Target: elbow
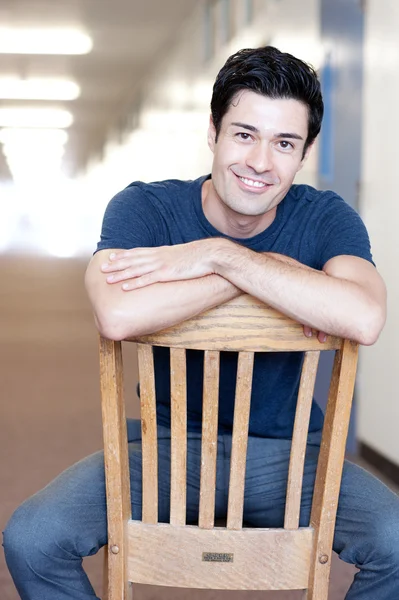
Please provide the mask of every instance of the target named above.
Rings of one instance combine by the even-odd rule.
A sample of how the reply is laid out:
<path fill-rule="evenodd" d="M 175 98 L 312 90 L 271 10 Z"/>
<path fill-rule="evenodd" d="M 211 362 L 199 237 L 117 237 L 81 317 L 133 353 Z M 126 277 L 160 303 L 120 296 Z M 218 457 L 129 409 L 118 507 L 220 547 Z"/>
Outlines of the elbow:
<path fill-rule="evenodd" d="M 96 327 L 100 335 L 110 340 L 119 341 L 139 335 L 136 330 L 139 319 L 137 318 L 139 305 L 133 305 L 132 302 L 133 295 L 129 296 L 129 302 L 126 301 L 127 297 L 123 291 L 117 288 L 110 286 L 104 282 L 102 278 L 99 279 L 96 271 L 89 267 L 86 272 L 85 277 L 85 285 L 92 308 Z"/>
<path fill-rule="evenodd" d="M 386 312 L 384 307 L 376 306 L 369 310 L 367 315 L 363 317 L 359 326 L 359 332 L 356 341 L 362 345 L 366 346 L 370 346 L 376 343 L 385 324 L 386 318 Z"/>
<path fill-rule="evenodd" d="M 128 331 L 122 315 L 115 311 L 108 311 L 103 313 L 95 313 L 95 319 L 97 328 L 101 336 L 114 341 L 121 341 L 134 335 L 133 328 L 131 326 L 129 332 Z"/>

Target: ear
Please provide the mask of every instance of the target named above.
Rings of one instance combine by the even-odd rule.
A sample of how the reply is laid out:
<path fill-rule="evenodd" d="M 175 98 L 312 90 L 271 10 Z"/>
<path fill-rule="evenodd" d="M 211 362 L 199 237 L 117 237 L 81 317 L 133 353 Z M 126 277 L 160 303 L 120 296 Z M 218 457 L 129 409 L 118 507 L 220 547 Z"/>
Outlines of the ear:
<path fill-rule="evenodd" d="M 298 173 L 301 169 L 302 169 L 308 158 L 314 146 L 314 142 L 315 144 L 314 140 L 308 147 L 306 151 L 305 155 L 301 161 L 297 170 Z"/>
<path fill-rule="evenodd" d="M 210 116 L 208 130 L 207 138 L 208 142 L 208 146 L 213 153 L 215 148 L 216 142 L 216 130 L 215 126 L 213 122 L 212 116 Z"/>

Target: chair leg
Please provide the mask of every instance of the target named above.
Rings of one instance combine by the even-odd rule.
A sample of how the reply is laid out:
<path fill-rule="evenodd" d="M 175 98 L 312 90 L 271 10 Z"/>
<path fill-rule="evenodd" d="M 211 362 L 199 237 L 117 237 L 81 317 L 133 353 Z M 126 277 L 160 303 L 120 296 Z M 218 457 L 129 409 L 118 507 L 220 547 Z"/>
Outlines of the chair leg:
<path fill-rule="evenodd" d="M 108 598 L 108 545 L 105 545 L 104 548 L 103 570 L 103 588 L 102 592 L 103 592 L 102 596 L 103 600 L 107 600 Z"/>

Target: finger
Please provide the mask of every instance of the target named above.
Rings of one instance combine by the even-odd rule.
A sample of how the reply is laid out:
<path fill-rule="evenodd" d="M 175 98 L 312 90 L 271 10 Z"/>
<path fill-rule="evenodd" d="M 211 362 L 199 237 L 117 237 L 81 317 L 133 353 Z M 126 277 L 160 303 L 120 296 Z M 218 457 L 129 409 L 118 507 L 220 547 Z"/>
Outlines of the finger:
<path fill-rule="evenodd" d="M 118 252 L 114 252 L 110 253 L 109 257 L 109 261 L 114 262 L 122 259 L 131 257 L 132 253 L 137 249 L 135 248 L 133 249 L 127 250 L 123 250 Z"/>
<path fill-rule="evenodd" d="M 122 291 L 130 291 L 142 288 L 155 283 L 159 281 L 159 280 L 154 273 L 149 273 L 142 276 L 127 281 L 122 284 Z"/>
<path fill-rule="evenodd" d="M 130 266 L 132 261 L 127 261 L 126 259 L 124 260 L 120 260 L 110 263 L 112 262 L 106 262 L 102 264 L 100 268 L 102 272 L 115 272 L 123 270 L 129 266 Z"/>
<path fill-rule="evenodd" d="M 123 271 L 129 269 L 138 269 L 146 266 L 149 271 L 155 268 L 160 265 L 160 260 L 155 256 L 142 255 L 144 256 L 127 257 L 129 258 L 120 259 L 117 261 L 105 263 L 101 264 L 101 271 L 105 273 L 115 273 Z"/>
<path fill-rule="evenodd" d="M 132 256 L 136 257 L 144 255 L 150 255 L 159 250 L 158 246 L 154 248 L 148 247 L 150 248 L 144 247 L 133 248 L 128 250 L 124 250 L 117 252 L 112 252 L 109 256 L 109 261 L 114 262 L 122 259 L 126 259 L 132 258 Z"/>
<path fill-rule="evenodd" d="M 319 331 L 318 334 L 318 338 L 319 342 L 324 343 L 326 342 L 327 338 L 327 334 Z"/>
<path fill-rule="evenodd" d="M 122 271 L 114 272 L 106 276 L 106 281 L 111 284 L 120 282 L 141 277 L 150 273 L 154 271 L 155 268 L 152 264 L 151 266 L 145 265 L 140 266 L 132 267 L 127 268 Z"/>
<path fill-rule="evenodd" d="M 104 272 L 115 272 L 122 271 L 134 265 L 138 262 L 135 260 L 133 261 L 131 257 L 130 258 L 120 259 L 117 261 L 110 262 L 106 262 L 101 265 L 101 270 Z"/>
<path fill-rule="evenodd" d="M 309 326 L 305 325 L 304 324 L 303 329 L 304 335 L 307 337 L 312 337 L 312 330 Z"/>

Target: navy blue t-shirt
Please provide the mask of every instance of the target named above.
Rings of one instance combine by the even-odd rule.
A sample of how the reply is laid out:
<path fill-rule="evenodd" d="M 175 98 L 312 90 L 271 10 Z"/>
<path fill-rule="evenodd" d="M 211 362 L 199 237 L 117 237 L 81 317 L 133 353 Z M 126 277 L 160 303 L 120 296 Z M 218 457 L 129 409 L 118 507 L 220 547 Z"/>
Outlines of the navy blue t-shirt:
<path fill-rule="evenodd" d="M 358 214 L 336 194 L 330 191 L 322 192 L 306 185 L 293 185 L 287 195 L 278 206 L 275 219 L 266 230 L 250 238 L 232 240 L 255 251 L 281 253 L 320 271 L 328 260 L 337 255 L 354 255 L 372 262 L 368 234 Z M 116 195 L 110 202 L 104 216 L 101 238 L 96 249 L 147 247 L 179 244 L 211 237 L 227 237 L 212 226 L 204 215 L 201 199 L 201 188 L 208 175 L 193 181 L 170 180 L 148 184 L 136 181 Z M 255 360 L 249 431 L 250 435 L 278 438 L 290 438 L 292 434 L 303 353 L 256 353 Z M 237 360 L 237 352 L 222 352 L 220 364 L 219 427 L 221 431 L 232 429 Z M 201 430 L 202 401 L 203 351 L 188 350 L 187 357 L 188 400 L 187 405 L 189 430 Z M 170 426 L 170 408 L 169 351 L 163 348 L 154 348 L 158 423 Z M 309 432 L 322 428 L 323 415 L 319 406 L 313 402 Z"/>

